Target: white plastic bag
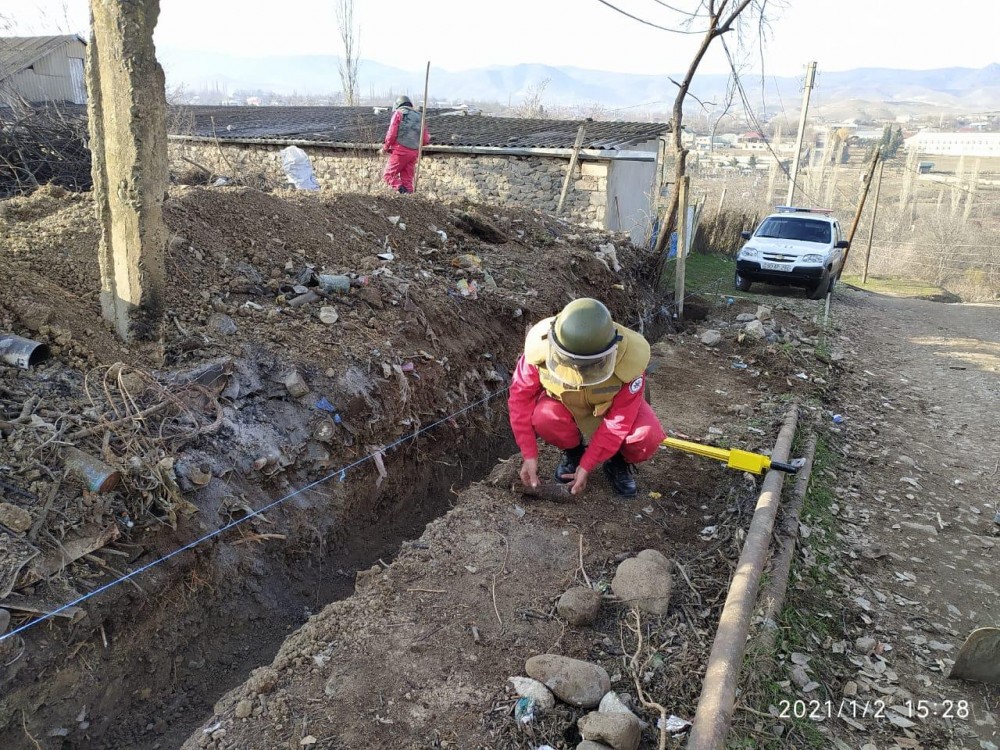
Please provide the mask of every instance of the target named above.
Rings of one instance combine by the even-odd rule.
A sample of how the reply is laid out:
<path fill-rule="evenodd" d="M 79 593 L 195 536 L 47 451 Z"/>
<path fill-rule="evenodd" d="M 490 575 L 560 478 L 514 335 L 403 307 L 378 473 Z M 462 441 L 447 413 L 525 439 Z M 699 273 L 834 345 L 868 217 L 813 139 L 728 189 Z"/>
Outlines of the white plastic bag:
<path fill-rule="evenodd" d="M 319 189 L 319 185 L 315 178 L 309 157 L 302 149 L 296 146 L 290 146 L 280 151 L 282 168 L 289 182 L 299 189 L 315 191 Z"/>

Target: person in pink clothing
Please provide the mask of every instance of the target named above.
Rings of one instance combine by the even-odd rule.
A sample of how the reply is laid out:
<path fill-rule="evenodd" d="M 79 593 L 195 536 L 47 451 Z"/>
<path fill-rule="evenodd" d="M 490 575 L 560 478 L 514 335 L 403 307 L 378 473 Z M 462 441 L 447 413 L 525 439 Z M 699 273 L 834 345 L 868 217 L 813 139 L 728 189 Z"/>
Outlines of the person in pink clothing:
<path fill-rule="evenodd" d="M 564 451 L 562 461 L 555 471 L 555 481 L 570 484 L 570 492 L 577 496 L 585 490 L 589 476 L 601 463 L 615 493 L 623 497 L 637 496 L 634 466 L 655 456 L 665 435 L 662 426 L 644 397 L 646 369 L 650 360 L 650 346 L 642 335 L 615 322 L 606 306 L 594 298 L 580 298 L 568 303 L 558 315 L 540 321 L 527 334 L 524 351 L 517 364 L 509 391 L 509 419 L 513 434 L 522 456 L 521 481 L 528 486 L 538 486 L 538 438 Z"/>
<path fill-rule="evenodd" d="M 414 177 L 421 137 L 421 115 L 413 107 L 411 100 L 406 96 L 401 96 L 397 99 L 381 152 L 389 156 L 383 175 L 384 181 L 395 191 L 402 193 L 412 193 L 414 189 Z M 425 131 L 423 137 L 423 145 L 430 143 L 430 134 Z"/>

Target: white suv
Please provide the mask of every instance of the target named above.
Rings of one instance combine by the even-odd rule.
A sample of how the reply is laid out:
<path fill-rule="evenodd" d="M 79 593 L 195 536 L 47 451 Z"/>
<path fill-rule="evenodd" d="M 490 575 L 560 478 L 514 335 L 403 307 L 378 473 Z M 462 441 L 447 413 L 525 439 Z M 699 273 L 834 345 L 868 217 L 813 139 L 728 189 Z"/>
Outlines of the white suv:
<path fill-rule="evenodd" d="M 832 291 L 843 265 L 844 252 L 850 244 L 842 236 L 840 225 L 829 210 L 779 206 L 776 213 L 767 216 L 753 233 L 743 231 L 742 235 L 747 242 L 737 255 L 736 288 L 741 291 L 749 291 L 753 282 L 805 287 L 811 299 L 820 299 Z"/>

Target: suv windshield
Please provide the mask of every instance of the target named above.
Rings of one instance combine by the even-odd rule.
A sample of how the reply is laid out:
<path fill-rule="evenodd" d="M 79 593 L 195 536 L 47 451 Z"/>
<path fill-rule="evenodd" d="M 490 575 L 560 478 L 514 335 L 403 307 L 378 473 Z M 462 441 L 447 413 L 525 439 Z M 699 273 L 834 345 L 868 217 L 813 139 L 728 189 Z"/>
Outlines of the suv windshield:
<path fill-rule="evenodd" d="M 828 244 L 831 240 L 831 231 L 830 224 L 826 222 L 794 217 L 769 217 L 762 224 L 754 236 L 762 238 L 774 238 Z"/>

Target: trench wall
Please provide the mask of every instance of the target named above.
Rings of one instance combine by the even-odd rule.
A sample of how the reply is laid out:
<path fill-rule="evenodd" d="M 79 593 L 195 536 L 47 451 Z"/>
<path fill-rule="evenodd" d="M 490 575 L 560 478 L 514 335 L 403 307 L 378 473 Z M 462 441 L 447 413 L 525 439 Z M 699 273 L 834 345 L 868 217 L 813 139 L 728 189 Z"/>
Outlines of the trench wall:
<path fill-rule="evenodd" d="M 430 198 L 443 201 L 465 199 L 481 203 L 552 211 L 556 208 L 568 161 L 559 157 L 462 154 L 428 152 L 421 162 L 418 191 Z M 171 170 L 174 174 L 191 173 L 194 162 L 223 175 L 237 177 L 252 184 L 267 182 L 273 185 L 284 185 L 286 180 L 280 169 L 279 145 L 219 143 L 171 140 L 169 144 Z M 387 190 L 381 179 L 385 159 L 373 151 L 336 149 L 323 147 L 303 147 L 311 160 L 316 177 L 322 189 L 338 192 L 373 193 Z M 562 215 L 569 220 L 605 229 L 608 203 L 608 161 L 578 161 Z"/>

